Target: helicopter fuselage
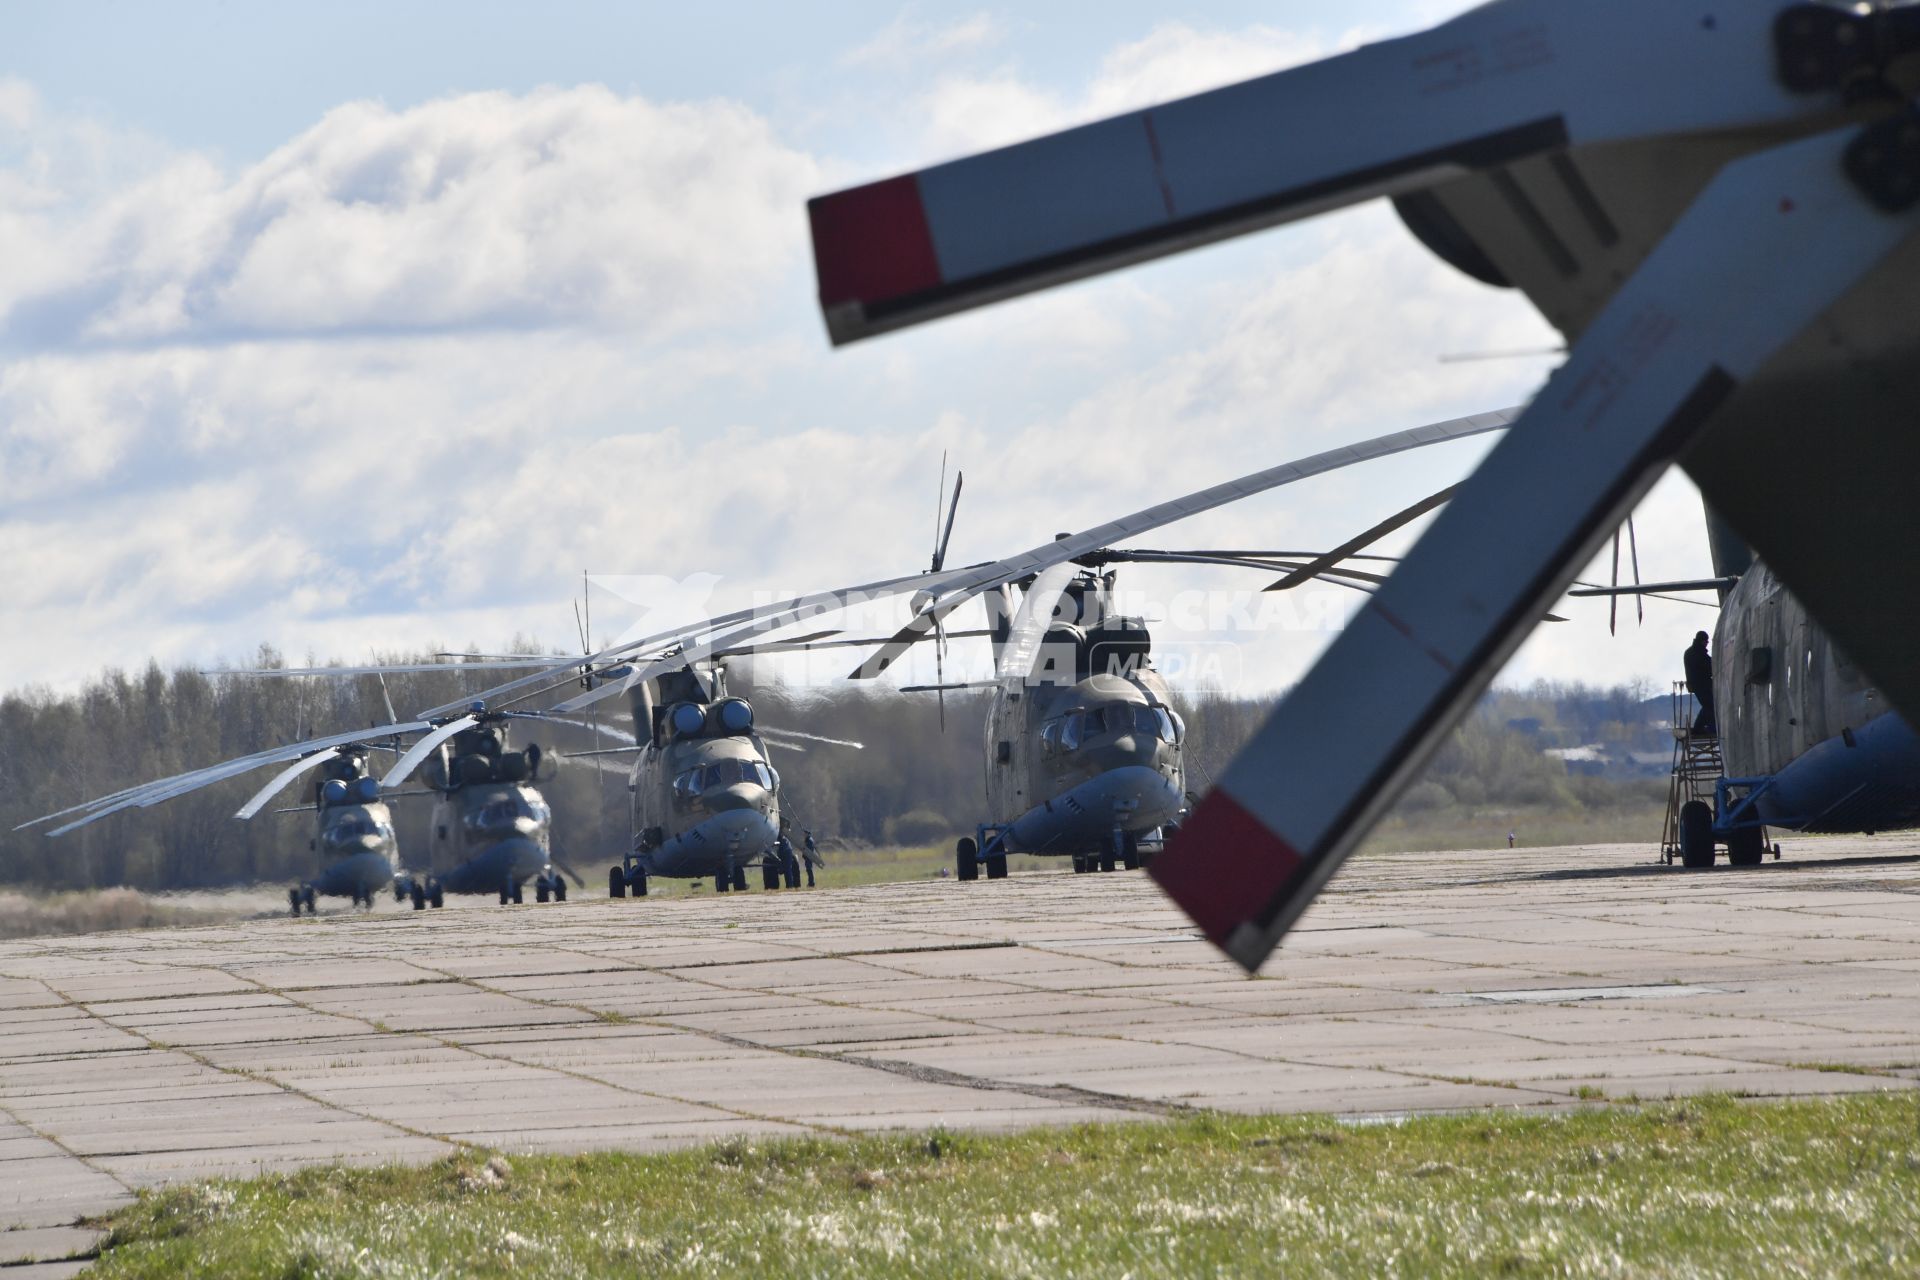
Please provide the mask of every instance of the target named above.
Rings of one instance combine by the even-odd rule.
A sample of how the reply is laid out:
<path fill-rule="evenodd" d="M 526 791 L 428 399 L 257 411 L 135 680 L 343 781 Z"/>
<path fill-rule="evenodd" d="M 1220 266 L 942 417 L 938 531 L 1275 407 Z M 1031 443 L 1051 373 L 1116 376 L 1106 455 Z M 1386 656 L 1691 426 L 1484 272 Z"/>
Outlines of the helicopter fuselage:
<path fill-rule="evenodd" d="M 1828 832 L 1872 832 L 1920 826 L 1920 736 L 1763 564 L 1757 563 L 1743 573 L 1723 604 L 1714 639 L 1716 712 L 1727 777 L 1767 779 L 1754 804 L 1768 825 L 1793 830 Z"/>
<path fill-rule="evenodd" d="M 727 875 L 772 856 L 780 833 L 777 776 L 767 762 L 765 746 L 755 733 L 681 738 L 645 748 L 633 771 L 639 839 L 636 859 L 649 875 L 688 878 Z"/>
<path fill-rule="evenodd" d="M 1185 805 L 1182 748 L 1183 727 L 1170 706 L 1164 678 L 1150 668 L 1139 667 L 1123 675 L 1099 673 L 1073 683 L 1045 684 L 1004 683 L 995 693 L 987 724 L 987 787 L 989 811 L 1004 853 L 1083 855 L 1112 850 L 1117 836 L 1138 839 L 1173 821 Z"/>
<path fill-rule="evenodd" d="M 344 896 L 371 903 L 373 893 L 391 886 L 397 861 L 397 844 L 390 811 L 383 802 L 338 804 L 320 808 L 314 847 L 324 866 L 317 876 L 303 882 L 301 887 L 321 896 Z"/>
<path fill-rule="evenodd" d="M 430 836 L 432 873 L 447 893 L 482 894 L 511 891 L 534 877 L 550 873 L 550 811 L 537 788 L 520 782 L 466 783 L 443 795 L 434 806 Z"/>

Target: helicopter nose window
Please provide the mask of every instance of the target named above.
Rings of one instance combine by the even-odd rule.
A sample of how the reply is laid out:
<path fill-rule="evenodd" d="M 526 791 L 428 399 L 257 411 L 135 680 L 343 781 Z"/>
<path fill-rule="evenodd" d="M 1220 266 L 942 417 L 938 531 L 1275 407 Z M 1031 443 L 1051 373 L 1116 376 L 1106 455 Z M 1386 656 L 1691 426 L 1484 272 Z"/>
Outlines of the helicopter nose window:
<path fill-rule="evenodd" d="M 677 776 L 672 786 L 676 797 L 686 802 L 705 792 L 743 783 L 756 785 L 770 791 L 778 787 L 778 775 L 760 760 L 733 759 L 691 769 Z"/>
<path fill-rule="evenodd" d="M 329 844 L 344 844 L 365 836 L 374 836 L 390 840 L 393 836 L 391 825 L 361 813 L 350 813 L 342 816 L 326 827 L 324 838 Z"/>
<path fill-rule="evenodd" d="M 543 825 L 550 821 L 550 811 L 542 799 L 521 796 L 512 798 L 496 800 L 470 812 L 463 819 L 469 832 L 479 835 L 511 832 L 519 818 L 529 818 Z"/>

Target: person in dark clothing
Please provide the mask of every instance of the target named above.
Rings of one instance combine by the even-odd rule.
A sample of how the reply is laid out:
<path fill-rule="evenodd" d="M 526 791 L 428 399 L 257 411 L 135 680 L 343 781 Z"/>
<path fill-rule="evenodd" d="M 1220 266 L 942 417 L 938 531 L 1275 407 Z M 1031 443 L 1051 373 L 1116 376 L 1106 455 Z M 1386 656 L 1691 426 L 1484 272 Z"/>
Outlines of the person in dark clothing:
<path fill-rule="evenodd" d="M 814 887 L 814 867 L 825 865 L 818 852 L 815 841 L 810 830 L 803 830 L 803 860 L 805 864 L 808 887 Z"/>
<path fill-rule="evenodd" d="M 1693 725 L 1693 732 L 1698 735 L 1717 735 L 1712 658 L 1708 651 L 1709 637 L 1705 631 L 1696 633 L 1692 646 L 1685 651 L 1684 662 L 1687 687 L 1699 703 L 1700 709 Z"/>

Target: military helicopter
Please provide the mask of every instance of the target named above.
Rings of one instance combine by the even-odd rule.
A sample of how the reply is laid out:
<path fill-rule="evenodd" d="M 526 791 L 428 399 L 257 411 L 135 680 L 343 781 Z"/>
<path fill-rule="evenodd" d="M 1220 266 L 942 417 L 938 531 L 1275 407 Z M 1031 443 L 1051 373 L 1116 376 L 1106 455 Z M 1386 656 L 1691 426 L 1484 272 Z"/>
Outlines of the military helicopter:
<path fill-rule="evenodd" d="M 646 679 L 632 679 L 637 660 L 629 656 L 441 655 L 459 662 L 303 669 L 293 674 L 352 674 L 535 668 L 535 674 L 485 692 L 486 697 L 524 689 L 523 700 L 573 684 L 589 691 L 547 712 L 486 711 L 484 697 L 472 713 L 491 726 L 521 717 L 614 737 L 624 745 L 566 752 L 502 752 L 487 727 L 463 729 L 453 740 L 454 759 L 423 769 L 425 785 L 444 796 L 433 818 L 435 865 L 440 865 L 488 822 L 515 826 L 518 838 L 497 842 L 461 868 L 426 881 L 403 877 L 395 893 L 431 897 L 441 892 L 494 892 L 508 866 L 533 877 L 539 901 L 566 899 L 564 875 L 584 883 L 550 852 L 545 807 L 527 782 L 558 758 L 618 771 L 627 779 L 634 845 L 608 873 L 610 897 L 647 896 L 651 877 L 714 879 L 716 891 L 746 890 L 748 869 L 758 866 L 765 889 L 800 886 L 802 864 L 784 834 L 779 775 L 768 757 L 769 744 L 796 751 L 806 742 L 861 749 L 862 743 L 755 723 L 751 702 L 726 691 L 727 663 L 733 659 L 875 643 L 869 638 L 835 639 L 829 629 L 770 643 L 733 645 L 675 665 L 680 643 L 648 646 L 660 659 Z M 634 732 L 572 718 L 603 697 L 625 691 Z M 520 901 L 518 883 L 498 890 L 506 900 Z M 609 757 L 636 756 L 630 765 L 615 766 Z M 461 804 L 470 812 L 448 815 L 441 810 Z M 586 649 L 587 621 L 582 617 L 582 648 Z"/>
<path fill-rule="evenodd" d="M 779 802 L 780 780 L 747 699 L 727 694 L 724 662 L 665 673 L 628 690 L 638 754 L 629 775 L 635 843 L 619 865 L 609 869 L 610 897 L 647 896 L 650 877 L 713 878 L 715 891 L 746 890 L 748 867 L 760 866 L 764 889 L 797 888 L 801 881 L 799 861 L 787 839 Z"/>
<path fill-rule="evenodd" d="M 1571 597 L 1613 597 L 1716 591 L 1720 610 L 1713 634 L 1715 708 L 1711 726 L 1692 737 L 1715 739 L 1724 766 L 1711 800 L 1689 799 L 1680 805 L 1676 832 L 1679 856 L 1685 867 L 1711 867 L 1722 845 L 1732 865 L 1756 865 L 1765 858 L 1767 828 L 1805 832 L 1871 834 L 1920 826 L 1920 735 L 1772 572 L 1709 509 L 1707 524 L 1715 577 L 1691 581 L 1586 587 L 1568 592 Z"/>
<path fill-rule="evenodd" d="M 356 905 L 372 909 L 375 892 L 393 885 L 399 860 L 397 842 L 389 808 L 382 800 L 378 781 L 368 774 L 366 746 L 356 745 L 340 751 L 320 765 L 320 777 L 314 782 L 311 809 L 316 815 L 316 835 L 309 843 L 326 865 L 319 875 L 288 890 L 292 915 L 316 913 L 316 896 L 347 896 Z M 267 793 L 252 798 L 235 816 L 248 819 L 266 803 Z"/>
<path fill-rule="evenodd" d="M 506 749 L 510 721 L 529 717 L 527 713 L 489 711 L 483 702 L 474 702 L 467 715 L 444 724 L 410 750 L 381 781 L 381 786 L 398 787 L 417 766 L 422 784 L 436 796 L 430 821 L 426 870 L 401 876 L 394 881 L 395 899 L 410 898 L 415 910 L 443 905 L 444 894 L 496 895 L 501 906 L 522 903 L 525 883 L 534 882 L 537 902 L 566 901 L 568 876 L 583 884 L 552 852 L 551 810 L 534 783 L 553 777 L 557 757 L 531 742 L 522 752 Z"/>
<path fill-rule="evenodd" d="M 390 749 L 377 740 L 435 728 L 430 722 L 417 721 L 348 732 L 276 748 L 133 787 L 19 825 L 18 830 L 65 818 L 69 820 L 47 832 L 54 838 L 119 812 L 153 805 L 272 764 L 287 764 L 234 813 L 237 820 L 254 818 L 280 793 L 316 768 L 322 772 L 313 782 L 312 803 L 275 811 L 279 813 L 314 812 L 317 831 L 309 846 L 323 858 L 319 874 L 289 889 L 291 914 L 314 913 L 318 896 L 349 896 L 355 905 L 372 909 L 375 892 L 393 884 L 398 848 L 389 810 L 379 784 L 368 772 L 369 752 Z"/>
<path fill-rule="evenodd" d="M 963 581 L 923 592 L 916 618 L 851 673 L 851 679 L 873 679 L 919 640 L 936 641 L 936 672 L 944 662 L 944 618 L 975 597 L 986 603 L 993 651 L 994 680 L 903 686 L 903 693 L 990 687 L 985 771 L 988 820 L 956 844 L 958 879 L 1003 878 L 1010 853 L 1071 856 L 1075 872 L 1138 867 L 1144 845 L 1158 844 L 1184 813 L 1187 801 L 1183 764 L 1185 728 L 1162 674 L 1152 665 L 1152 638 L 1144 620 L 1122 616 L 1114 604 L 1115 565 L 1128 563 L 1227 566 L 1276 575 L 1270 589 L 1287 590 L 1315 580 L 1371 592 L 1391 557 L 1366 554 L 1363 548 L 1441 505 L 1450 490 L 1425 497 L 1328 552 L 1221 549 L 1155 551 L 1107 545 L 1251 493 L 1396 452 L 1500 428 L 1512 414 L 1501 412 L 1385 436 L 1230 482 L 1078 534 L 1060 534 L 1052 544 L 1008 561 L 970 567 Z M 934 573 L 944 566 L 960 489 L 957 482 L 951 504 L 935 525 Z M 1346 562 L 1357 559 L 1377 562 L 1364 569 Z"/>
<path fill-rule="evenodd" d="M 1920 455 L 1910 418 L 1920 387 L 1920 314 L 1910 304 L 1920 267 L 1920 5 L 1783 3 L 1687 7 L 1660 0 L 1490 0 L 1426 32 L 813 200 L 809 205 L 822 310 L 833 342 L 845 342 L 1383 195 L 1435 255 L 1487 285 L 1518 288 L 1569 340 L 1568 358 L 1377 592 L 1220 777 L 1152 873 L 1231 957 L 1256 969 L 1633 503 L 1674 461 L 1910 721 L 1920 720 L 1920 669 L 1911 652 L 1920 573 L 1909 553 L 1920 527 L 1909 489 Z"/>
<path fill-rule="evenodd" d="M 757 856 L 767 886 L 791 881 L 791 862 L 765 854 L 768 840 L 778 848 L 777 774 L 765 760 L 764 742 L 783 731 L 754 726 L 751 707 L 716 684 L 710 664 L 746 654 L 874 644 L 829 630 L 770 640 L 771 632 L 884 596 L 910 595 L 913 617 L 854 671 L 855 679 L 876 676 L 920 640 L 995 635 L 994 629 L 948 633 L 946 617 L 976 597 L 992 592 L 1011 616 L 1011 591 L 1026 583 L 1021 609 L 996 640 L 1001 694 L 1009 708 L 992 719 L 1007 735 L 988 741 L 989 773 L 1008 765 L 993 789 L 995 821 L 968 865 L 964 843 L 955 855 L 963 876 L 1000 878 L 1010 848 L 1080 856 L 1082 869 L 1138 861 L 1139 839 L 1165 824 L 1184 795 L 1175 722 L 1146 656 L 1144 627 L 1108 615 L 1107 588 L 1077 581 L 1085 568 L 1120 561 L 1235 565 L 1337 581 L 1366 590 L 1380 575 L 1342 566 L 1337 553 L 1116 551 L 1111 544 L 1255 494 L 1367 460 L 1501 430 L 1519 411 L 1505 409 L 1398 431 L 1264 469 L 1052 541 L 1008 559 L 954 569 L 945 567 L 953 508 L 935 520 L 938 539 L 930 571 L 780 600 L 570 658 L 516 658 L 495 665 L 535 669 L 477 695 L 491 703 L 539 697 L 574 682 L 583 690 L 546 709 L 548 717 L 571 717 L 624 692 L 634 716 L 636 743 L 604 752 L 635 751 L 636 850 L 609 872 L 609 893 L 642 892 L 650 875 L 710 875 L 738 889 Z M 1124 790 L 1136 776 L 1114 760 L 1118 748 L 1119 724 L 1089 731 L 1086 710 L 1060 694 L 1058 717 L 1032 717 L 1055 696 L 1029 698 L 1022 690 L 1043 658 L 1059 659 L 1062 645 L 1073 655 L 1049 665 L 1045 679 L 1079 689 L 1082 664 L 1111 658 L 1133 662 L 1122 672 L 1086 672 L 1102 701 L 1145 707 L 1152 718 L 1151 786 L 1136 796 Z M 1061 802 L 1102 804 L 1096 824 L 1055 827 L 1043 819 L 1055 784 L 1068 790 Z M 1076 711 L 1094 749 L 1048 748 L 1047 721 Z M 1063 596 L 1096 614 L 1084 629 L 1056 631 L 1052 647 L 1044 643 Z M 1033 772 L 1025 782 L 1013 766 L 1016 741 Z M 1106 758 L 1114 767 L 1111 779 L 1087 776 L 1088 767 Z M 421 713 L 432 718 L 453 709 L 441 706 Z M 721 800 L 717 807 L 701 798 L 711 789 Z M 1090 783 L 1084 801 L 1070 789 Z"/>

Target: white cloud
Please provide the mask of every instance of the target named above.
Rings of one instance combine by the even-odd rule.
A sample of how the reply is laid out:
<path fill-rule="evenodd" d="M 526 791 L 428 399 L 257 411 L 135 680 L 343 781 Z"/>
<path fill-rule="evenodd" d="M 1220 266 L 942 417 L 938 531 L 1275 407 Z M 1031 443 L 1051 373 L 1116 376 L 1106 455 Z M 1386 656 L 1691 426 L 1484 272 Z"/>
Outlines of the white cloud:
<path fill-rule="evenodd" d="M 979 50 L 997 44 L 1005 35 L 1003 25 L 989 13 L 981 12 L 951 23 L 937 24 L 920 21 L 903 11 L 871 38 L 845 53 L 840 60 L 842 66 L 897 71 L 909 69 L 917 65 Z"/>
<path fill-rule="evenodd" d="M 491 327 L 522 329 L 589 324 L 656 338 L 716 322 L 743 308 L 803 251 L 799 203 L 819 184 L 814 162 L 780 142 L 764 119 L 732 103 L 659 104 L 588 86 L 524 94 L 474 93 L 398 111 L 367 102 L 346 104 L 258 163 L 230 177 L 201 156 L 182 156 L 99 200 L 55 199 L 44 182 L 29 190 L 0 188 L 0 218 L 26 230 L 42 264 L 24 279 L 8 280 L 0 331 L 17 345 L 229 339 L 244 336 Z"/>
<path fill-rule="evenodd" d="M 1374 37 L 1371 29 L 1356 28 L 1337 33 L 1256 25 L 1234 31 L 1202 30 L 1174 20 L 1161 24 L 1139 39 L 1116 47 L 1103 58 L 1096 76 L 1076 93 L 1038 86 L 1009 67 L 986 74 L 955 73 L 942 77 L 923 95 L 921 109 L 926 119 L 926 148 L 939 155 L 980 150 L 1229 84 L 1325 57 Z"/>
<path fill-rule="evenodd" d="M 1533 346 L 1551 339 L 1521 299 L 1468 283 L 1422 252 L 1379 205 L 829 354 L 807 295 L 801 205 L 820 169 L 739 104 L 661 105 L 591 89 L 452 98 L 407 110 L 345 105 L 258 163 L 231 174 L 206 157 L 100 137 L 99 160 L 61 170 L 45 140 L 78 129 L 12 88 L 0 100 L 0 225 L 24 229 L 34 262 L 0 256 L 0 294 L 16 355 L 0 369 L 0 558 L 12 568 L 0 659 L 13 678 L 75 681 L 106 663 L 235 658 L 262 641 L 322 657 L 530 635 L 570 649 L 577 573 L 720 577 L 713 605 L 915 570 L 926 563 L 940 450 L 968 471 L 952 562 L 997 556 L 1184 491 L 1357 437 L 1514 401 L 1539 379 L 1544 362 L 1438 365 L 1439 352 Z M 1021 131 L 1266 69 L 1342 39 L 1255 32 L 1244 41 L 1165 26 L 1111 54 L 1086 87 L 989 86 L 953 126 Z M 1168 532 L 1165 545 L 1327 545 L 1464 471 L 1477 445 L 1303 485 Z M 1522 662 L 1600 680 L 1646 668 L 1599 624 L 1562 627 Z M 1699 534 L 1681 514 L 1641 524 L 1647 572 L 1681 577 Z M 1277 635 L 1249 649 L 1261 685 L 1293 677 L 1326 635 Z M 1170 591 L 1197 578 L 1129 571 L 1128 582 Z"/>

